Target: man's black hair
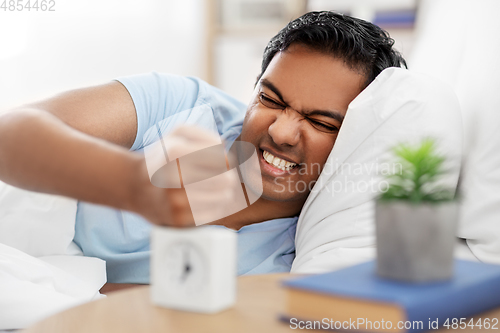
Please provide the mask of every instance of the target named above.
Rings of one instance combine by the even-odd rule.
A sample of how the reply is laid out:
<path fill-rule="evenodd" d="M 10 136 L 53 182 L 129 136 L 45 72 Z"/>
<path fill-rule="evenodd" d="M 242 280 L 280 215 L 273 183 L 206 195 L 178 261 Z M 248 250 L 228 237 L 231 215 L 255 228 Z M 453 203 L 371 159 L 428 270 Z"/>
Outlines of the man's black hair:
<path fill-rule="evenodd" d="M 259 80 L 276 54 L 287 49 L 292 44 L 301 44 L 314 50 L 328 54 L 343 60 L 348 67 L 365 75 L 367 79 L 366 86 L 383 70 L 389 67 L 407 67 L 406 62 L 400 53 L 393 48 L 394 42 L 387 32 L 372 23 L 345 15 L 329 11 L 320 11 L 318 12 L 310 12 L 292 21 L 275 36 L 270 41 L 266 47 L 264 53 Z"/>

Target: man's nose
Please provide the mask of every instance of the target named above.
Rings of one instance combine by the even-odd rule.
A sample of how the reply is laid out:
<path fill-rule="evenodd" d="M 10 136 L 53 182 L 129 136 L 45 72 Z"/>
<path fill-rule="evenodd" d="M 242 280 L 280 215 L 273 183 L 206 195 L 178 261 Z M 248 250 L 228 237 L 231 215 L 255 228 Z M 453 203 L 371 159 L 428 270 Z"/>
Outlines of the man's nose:
<path fill-rule="evenodd" d="M 300 135 L 303 117 L 297 112 L 289 108 L 287 108 L 278 115 L 276 119 L 269 127 L 268 132 L 274 142 L 278 145 L 283 145 L 294 146 L 298 144 L 300 139 Z"/>

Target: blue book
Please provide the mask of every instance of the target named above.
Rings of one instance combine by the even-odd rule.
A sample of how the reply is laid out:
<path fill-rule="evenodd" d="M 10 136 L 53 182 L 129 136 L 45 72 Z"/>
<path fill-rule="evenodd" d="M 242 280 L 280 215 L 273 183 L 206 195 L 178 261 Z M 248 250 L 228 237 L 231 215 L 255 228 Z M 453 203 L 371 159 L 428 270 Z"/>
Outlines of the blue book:
<path fill-rule="evenodd" d="M 286 293 L 286 312 L 282 319 L 289 321 L 290 328 L 303 328 L 387 332 L 412 332 L 433 330 L 439 327 L 462 329 L 466 328 L 474 330 L 483 327 L 495 331 L 500 330 L 500 308 L 494 317 L 477 320 L 470 319 L 471 316 L 500 306 L 500 266 L 481 263 L 457 260 L 453 279 L 445 282 L 416 284 L 393 281 L 381 278 L 376 275 L 376 262 L 370 262 L 329 273 L 304 277 L 285 281 Z"/>

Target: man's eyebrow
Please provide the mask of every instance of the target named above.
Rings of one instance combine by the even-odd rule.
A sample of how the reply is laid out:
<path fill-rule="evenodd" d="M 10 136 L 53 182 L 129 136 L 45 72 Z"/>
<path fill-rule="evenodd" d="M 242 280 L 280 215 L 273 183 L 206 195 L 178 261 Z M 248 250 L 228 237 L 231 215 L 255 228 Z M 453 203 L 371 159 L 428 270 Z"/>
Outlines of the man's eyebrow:
<path fill-rule="evenodd" d="M 340 122 L 341 123 L 343 122 L 344 118 L 344 117 L 340 112 L 336 111 L 316 110 L 312 110 L 314 111 L 306 112 L 307 117 L 308 116 L 315 115 L 319 115 L 331 118 Z"/>
<path fill-rule="evenodd" d="M 308 116 L 319 115 L 331 118 L 338 121 L 342 123 L 344 119 L 344 117 L 341 113 L 337 111 L 319 110 L 314 110 L 307 112 L 303 112 Z M 261 84 L 272 91 L 277 95 L 281 102 L 285 104 L 287 104 L 284 100 L 281 93 L 277 87 L 271 82 L 267 79 L 262 79 Z"/>

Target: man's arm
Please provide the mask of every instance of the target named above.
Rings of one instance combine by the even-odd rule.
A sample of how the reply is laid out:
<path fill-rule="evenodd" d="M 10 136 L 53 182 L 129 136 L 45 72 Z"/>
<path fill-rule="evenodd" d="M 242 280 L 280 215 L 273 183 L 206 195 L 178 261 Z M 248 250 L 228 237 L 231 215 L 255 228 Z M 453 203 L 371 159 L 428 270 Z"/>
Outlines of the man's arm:
<path fill-rule="evenodd" d="M 44 101 L 18 108 L 0 116 L 0 179 L 13 185 L 30 190 L 63 195 L 94 203 L 106 205 L 139 213 L 153 222 L 162 223 L 170 217 L 166 198 L 167 191 L 156 188 L 150 184 L 143 157 L 128 151 L 136 136 L 137 120 L 133 101 L 124 86 L 117 82 L 112 82 L 104 85 L 67 92 Z M 175 202 L 176 198 L 169 198 L 169 203 Z"/>

